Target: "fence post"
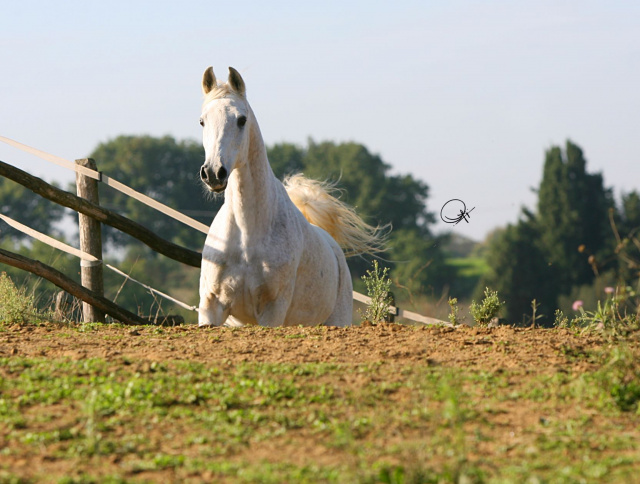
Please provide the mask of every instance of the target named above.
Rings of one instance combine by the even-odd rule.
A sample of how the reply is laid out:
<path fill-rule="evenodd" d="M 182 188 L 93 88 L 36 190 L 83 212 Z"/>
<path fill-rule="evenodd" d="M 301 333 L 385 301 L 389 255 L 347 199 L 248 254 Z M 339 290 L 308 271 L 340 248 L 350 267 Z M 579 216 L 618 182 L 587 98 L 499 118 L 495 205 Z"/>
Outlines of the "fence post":
<path fill-rule="evenodd" d="M 89 217 L 79 213 L 79 227 L 80 247 L 82 251 L 92 255 L 102 261 L 102 248 L 101 223 Z M 81 280 L 82 286 L 92 291 L 100 296 L 104 296 L 103 269 L 102 263 L 81 260 Z M 76 172 L 77 195 L 99 206 L 98 181 Z M 83 301 L 83 322 L 105 322 L 105 314 L 96 308 Z M 94 159 L 77 159 L 75 164 L 98 170 Z"/>

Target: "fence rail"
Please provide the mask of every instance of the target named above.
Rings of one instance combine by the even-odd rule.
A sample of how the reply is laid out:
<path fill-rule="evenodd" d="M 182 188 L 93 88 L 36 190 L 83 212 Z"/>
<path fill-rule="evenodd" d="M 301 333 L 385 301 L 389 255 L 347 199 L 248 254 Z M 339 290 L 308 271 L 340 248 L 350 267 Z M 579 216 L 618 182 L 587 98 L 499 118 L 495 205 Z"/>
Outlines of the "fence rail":
<path fill-rule="evenodd" d="M 12 252 L 0 248 L 0 262 L 32 273 L 48 280 L 68 293 L 104 312 L 120 322 L 127 324 L 139 325 L 150 324 L 148 321 L 123 308 L 77 283 L 56 269 L 43 263 Z"/>
<path fill-rule="evenodd" d="M 169 216 L 174 219 L 183 223 L 203 233 L 207 234 L 209 229 L 206 225 L 191 218 L 174 209 L 155 200 L 125 185 L 95 169 L 82 165 L 75 164 L 70 161 L 28 146 L 6 137 L 0 136 L 0 141 L 26 152 L 30 153 L 40 158 L 101 182 Z"/>
<path fill-rule="evenodd" d="M 88 216 L 100 222 L 111 226 L 141 241 L 155 251 L 175 260 L 194 267 L 201 267 L 201 253 L 179 246 L 160 237 L 142 225 L 123 216 L 49 184 L 40 179 L 0 160 L 0 174 L 24 186 L 35 193 L 56 203 Z"/>

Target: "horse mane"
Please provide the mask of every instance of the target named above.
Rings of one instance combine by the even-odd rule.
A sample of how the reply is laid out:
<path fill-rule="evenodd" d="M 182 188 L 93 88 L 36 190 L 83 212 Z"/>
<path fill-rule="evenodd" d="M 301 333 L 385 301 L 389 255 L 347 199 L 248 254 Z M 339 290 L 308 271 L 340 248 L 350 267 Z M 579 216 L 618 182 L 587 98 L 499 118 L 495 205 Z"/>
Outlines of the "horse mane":
<path fill-rule="evenodd" d="M 390 225 L 380 226 L 372 226 L 363 221 L 357 214 L 354 208 L 338 199 L 340 190 L 333 184 L 310 179 L 301 174 L 295 174 L 285 178 L 283 183 L 290 198 L 294 204 L 311 224 L 318 226 L 328 232 L 345 252 L 345 256 L 380 253 L 386 249 L 386 238 Z"/>

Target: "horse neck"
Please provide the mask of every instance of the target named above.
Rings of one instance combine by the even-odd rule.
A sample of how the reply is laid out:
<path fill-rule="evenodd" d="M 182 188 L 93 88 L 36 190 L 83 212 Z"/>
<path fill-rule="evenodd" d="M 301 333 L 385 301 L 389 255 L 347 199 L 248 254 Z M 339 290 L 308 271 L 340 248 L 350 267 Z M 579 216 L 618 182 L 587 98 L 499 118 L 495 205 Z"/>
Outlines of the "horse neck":
<path fill-rule="evenodd" d="M 277 206 L 277 180 L 268 161 L 266 150 L 259 128 L 255 121 L 251 124 L 250 141 L 247 158 L 232 174 L 229 180 L 229 185 L 226 190 L 225 203 L 229 203 L 234 221 L 243 233 L 248 236 L 254 235 L 258 236 L 268 231 Z"/>

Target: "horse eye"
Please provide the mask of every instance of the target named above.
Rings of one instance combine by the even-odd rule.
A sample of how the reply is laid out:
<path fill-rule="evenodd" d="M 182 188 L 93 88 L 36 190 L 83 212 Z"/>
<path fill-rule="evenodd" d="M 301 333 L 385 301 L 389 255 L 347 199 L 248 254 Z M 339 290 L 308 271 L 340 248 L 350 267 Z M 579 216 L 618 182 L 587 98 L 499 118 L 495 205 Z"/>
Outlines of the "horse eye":
<path fill-rule="evenodd" d="M 199 122 L 202 127 L 204 127 L 204 121 L 201 117 L 199 121 Z"/>
<path fill-rule="evenodd" d="M 237 121 L 237 124 L 239 128 L 242 128 L 246 124 L 247 118 L 246 116 L 240 116 Z"/>

